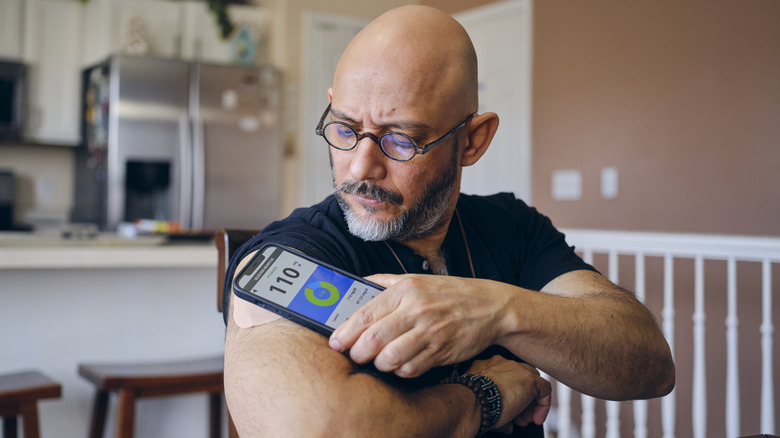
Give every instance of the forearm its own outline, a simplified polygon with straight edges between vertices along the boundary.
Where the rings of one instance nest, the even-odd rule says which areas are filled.
[[[329,349],[324,337],[284,320],[246,330],[229,326],[226,344],[225,390],[229,408],[240,434],[244,436],[422,436],[474,436],[478,429],[479,413],[473,393],[461,385],[442,385],[413,392],[400,391],[369,374],[357,372],[346,357]]]
[[[586,282],[592,291],[567,297],[560,285],[551,285],[547,293],[524,291],[516,292],[504,316],[504,326],[499,342],[519,356],[561,382],[579,391],[599,398],[619,400],[657,397],[667,394],[674,387],[675,369],[668,346],[650,311],[629,294],[608,283]]]

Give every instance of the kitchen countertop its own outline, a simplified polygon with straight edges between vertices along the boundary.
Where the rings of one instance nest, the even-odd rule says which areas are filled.
[[[217,263],[217,251],[213,241],[188,242],[184,243],[172,242],[162,236],[149,236],[133,238],[125,238],[114,234],[102,233],[93,239],[65,239],[53,234],[2,232],[0,236],[0,270],[17,269],[65,269],[100,268],[215,268]]]

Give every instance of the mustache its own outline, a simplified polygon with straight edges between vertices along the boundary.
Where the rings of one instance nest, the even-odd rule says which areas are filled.
[[[403,198],[401,194],[391,191],[369,183],[356,181],[344,181],[339,188],[339,191],[346,194],[354,194],[368,197],[394,205],[401,205],[403,201]]]

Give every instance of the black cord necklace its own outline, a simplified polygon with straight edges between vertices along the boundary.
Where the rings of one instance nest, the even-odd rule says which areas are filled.
[[[471,255],[465,232],[457,207],[454,212],[460,229],[466,252],[471,272],[472,278],[476,278],[475,272]],[[393,255],[401,267],[404,273],[408,274],[407,270],[397,254],[392,248],[387,241],[382,241],[387,247]]]

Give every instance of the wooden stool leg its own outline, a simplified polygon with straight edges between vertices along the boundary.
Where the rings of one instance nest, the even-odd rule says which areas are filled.
[[[3,418],[3,438],[16,438],[17,436],[18,428],[17,423],[17,419],[16,415],[10,415]]]
[[[96,393],[94,402],[89,434],[89,438],[102,438],[104,433],[106,415],[109,395],[107,391],[99,390]]]
[[[222,401],[222,396],[221,392],[209,393],[210,433],[210,438],[220,438],[221,436]]]
[[[134,431],[135,398],[135,393],[131,390],[123,389],[118,391],[118,396],[119,402],[117,420],[117,438],[132,438]]]
[[[21,410],[23,430],[25,438],[39,438],[39,430],[37,406],[37,402],[33,401],[34,402],[24,403]]]

